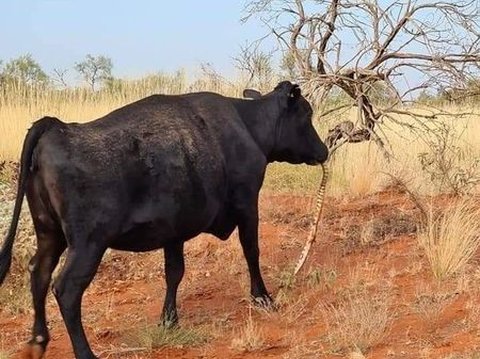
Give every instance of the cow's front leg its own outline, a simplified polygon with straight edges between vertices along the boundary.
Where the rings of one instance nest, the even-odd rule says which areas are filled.
[[[251,284],[251,294],[255,304],[259,305],[266,308],[274,308],[274,304],[273,300],[268,293],[261,275],[259,263],[258,227],[258,208],[255,206],[241,213],[238,228],[239,226],[239,234],[242,247],[248,266]]]
[[[165,272],[167,288],[162,315],[162,324],[166,327],[172,327],[178,323],[178,316],[176,306],[176,299],[178,287],[184,275],[184,258],[183,249],[184,245],[183,241],[178,243],[174,243],[169,245],[164,248],[165,266]]]

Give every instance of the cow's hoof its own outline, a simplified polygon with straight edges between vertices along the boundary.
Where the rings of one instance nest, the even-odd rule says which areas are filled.
[[[179,325],[178,318],[162,318],[161,322],[159,323],[159,327],[162,327],[166,329],[173,329],[178,327]]]
[[[278,309],[276,304],[272,298],[268,295],[262,295],[264,296],[253,297],[253,303],[258,307],[262,309],[270,311],[274,311]]]
[[[44,347],[42,345],[35,343],[29,343],[24,346],[24,347],[19,357],[21,359],[39,359],[43,358],[45,351]]]

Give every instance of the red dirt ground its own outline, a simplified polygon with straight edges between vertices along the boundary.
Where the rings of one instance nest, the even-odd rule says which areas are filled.
[[[406,195],[390,189],[359,200],[327,200],[318,240],[305,267],[293,285],[283,278],[295,264],[307,235],[312,198],[288,195],[263,194],[261,200],[261,263],[268,288],[279,299],[280,307],[275,313],[250,308],[248,297],[248,280],[246,268],[236,234],[226,243],[205,235],[187,243],[186,275],[180,288],[178,300],[181,326],[201,329],[208,333],[206,343],[181,347],[164,347],[152,350],[137,351],[125,345],[128,335],[146,323],[153,324],[158,320],[165,290],[162,253],[135,254],[112,252],[105,258],[94,282],[84,297],[83,318],[93,350],[103,358],[340,358],[349,356],[353,348],[334,346],[334,326],[328,326],[328,307],[335,307],[352,296],[362,296],[368,300],[387,300],[390,317],[387,331],[384,337],[362,352],[368,358],[446,358],[453,354],[461,355],[476,352],[480,347],[480,312],[475,309],[479,303],[477,256],[463,274],[439,284],[433,279],[426,259],[415,238],[415,219],[419,214]],[[23,343],[27,340],[32,319],[31,313],[14,316],[5,308],[0,310],[1,347],[18,355]],[[46,355],[48,359],[73,358],[73,352],[55,302],[49,294],[48,311],[52,339]],[[258,326],[265,341],[256,351],[244,352],[232,346],[232,339],[240,337],[249,315]],[[439,209],[450,201],[449,197],[434,199]],[[330,281],[325,276],[315,277],[316,273],[331,273]]]

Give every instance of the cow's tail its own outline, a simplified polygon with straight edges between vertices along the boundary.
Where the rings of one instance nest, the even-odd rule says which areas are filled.
[[[18,186],[14,209],[10,227],[0,251],[0,285],[2,284],[10,268],[12,260],[12,250],[17,228],[26,187],[27,180],[32,164],[32,159],[33,153],[38,141],[45,131],[46,131],[53,126],[62,123],[58,119],[51,117],[45,117],[35,122],[28,132],[24,141],[20,162],[20,172],[18,182]]]

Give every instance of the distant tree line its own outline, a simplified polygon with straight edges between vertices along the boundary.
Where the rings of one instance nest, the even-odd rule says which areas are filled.
[[[69,70],[55,68],[50,76],[45,72],[37,61],[33,58],[31,54],[25,54],[6,62],[0,60],[0,86],[12,85],[43,87],[48,87],[59,86],[65,88],[69,86],[66,78]],[[101,55],[94,56],[88,53],[83,60],[74,64],[73,68],[89,87],[92,91],[96,91],[100,86],[104,86],[113,80],[112,72],[113,66],[112,60],[108,57]]]
[[[476,104],[480,103],[480,79],[473,79],[466,82],[464,88],[460,89],[441,89],[434,92],[430,91],[424,90],[419,94],[417,98],[417,102],[425,104],[462,104],[469,103]]]
[[[83,60],[75,63],[71,69],[54,68],[49,75],[34,58],[31,54],[26,54],[5,62],[0,59],[0,90],[8,85],[12,85],[53,89],[58,88],[63,89],[70,88],[67,77],[72,69],[83,81],[92,92],[102,89],[111,92],[121,92],[126,90],[130,85],[147,81],[149,85],[160,86],[166,81],[172,81],[161,75],[150,75],[138,80],[125,80],[116,78],[112,75],[113,65],[111,58],[103,55],[95,55],[87,54]],[[239,54],[233,58],[235,66],[244,76],[244,87],[254,87],[264,92],[269,91],[274,83],[283,79],[294,80],[299,77],[298,68],[295,63],[295,59],[290,51],[285,51],[281,57],[278,66],[275,63],[273,53],[260,50],[258,46],[246,44],[240,47]],[[466,89],[458,90],[440,90],[432,91],[426,88],[415,97],[418,102],[428,104],[451,103],[475,103],[480,101],[480,79],[469,81]],[[373,103],[388,104],[394,100],[384,83],[378,82],[368,88],[369,96]],[[332,91],[327,99],[327,107],[335,105],[341,106],[349,101],[349,97],[341,91]],[[227,81],[208,64],[201,66],[202,76],[211,82],[223,82]],[[201,78],[190,86],[189,90],[203,90]],[[184,81],[184,74],[177,73],[172,77]]]

